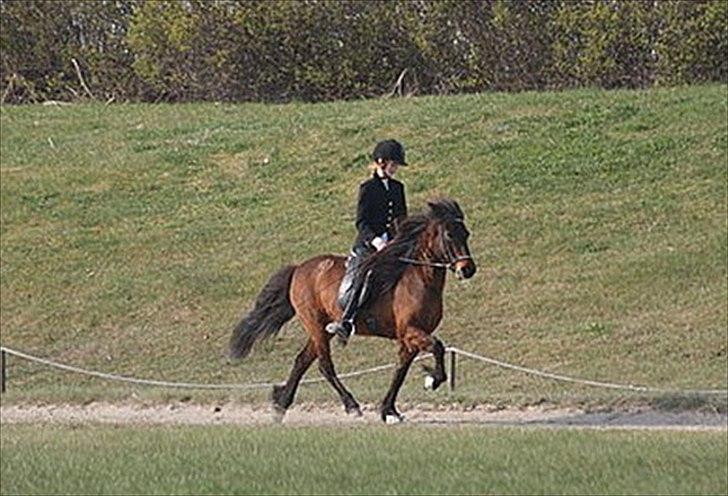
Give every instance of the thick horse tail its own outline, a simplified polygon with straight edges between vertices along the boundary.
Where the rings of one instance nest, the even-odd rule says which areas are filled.
[[[273,275],[257,297],[254,308],[236,325],[231,336],[229,348],[229,358],[245,358],[250,352],[252,347],[256,341],[267,338],[277,333],[283,325],[296,314],[289,297],[289,289],[296,265],[290,265],[281,269]]]

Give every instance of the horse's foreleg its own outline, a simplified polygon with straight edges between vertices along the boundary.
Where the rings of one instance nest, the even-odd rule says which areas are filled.
[[[357,415],[361,415],[361,410],[359,405],[352,395],[338,378],[331,358],[329,342],[330,335],[320,340],[318,345],[319,363],[319,370],[329,383],[332,385],[339,395],[347,413]]]
[[[380,407],[380,412],[382,420],[387,423],[396,423],[404,419],[395,408],[395,403],[396,397],[402,385],[410,367],[419,350],[410,348],[402,343],[399,353],[399,365],[396,370],[390,387]]]
[[[380,410],[382,419],[388,423],[401,421],[402,417],[395,408],[396,397],[410,367],[418,353],[424,351],[431,351],[435,357],[436,365],[434,369],[424,368],[428,373],[425,385],[435,389],[446,380],[444,364],[445,348],[440,340],[432,337],[417,327],[408,327],[400,339],[399,366],[396,371],[390,388],[383,402]]]
[[[423,369],[427,372],[427,376],[425,378],[425,388],[435,390],[443,383],[447,380],[445,369],[445,347],[439,339],[431,337],[432,343],[431,348],[435,361],[435,369],[423,365]]]
[[[273,407],[281,414],[287,410],[293,402],[300,380],[317,356],[314,341],[309,339],[304,348],[300,351],[295,360],[293,368],[287,381],[283,386],[274,386],[272,394]]]

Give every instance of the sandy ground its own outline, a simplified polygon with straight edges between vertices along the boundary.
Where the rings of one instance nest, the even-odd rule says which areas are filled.
[[[199,405],[184,403],[161,405],[149,405],[98,403],[85,405],[10,405],[0,407],[0,422],[4,424],[31,423],[83,424],[100,423],[104,424],[171,425],[235,425],[248,426],[274,424],[297,426],[320,425],[352,426],[382,423],[375,407],[364,404],[362,417],[348,416],[339,406],[297,405],[290,409],[282,420],[269,408],[237,404]],[[603,412],[587,412],[575,409],[532,407],[515,409],[501,409],[485,406],[471,408],[445,407],[439,408],[418,405],[400,407],[407,424],[437,426],[473,425],[478,426],[520,426],[550,428],[592,428],[702,430],[728,430],[728,415],[724,413],[691,412],[666,412],[644,409]]]

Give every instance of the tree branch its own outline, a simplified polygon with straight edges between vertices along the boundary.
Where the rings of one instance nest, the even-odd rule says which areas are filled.
[[[71,58],[71,60],[75,68],[78,77],[81,84],[83,88],[89,96],[93,99],[95,99],[95,97],[89,88],[84,80],[78,63],[75,58]]]
[[[406,67],[401,73],[398,78],[391,92],[387,95],[385,96],[388,98],[393,96],[397,93],[401,98],[402,94],[402,85],[404,77],[408,69]]]

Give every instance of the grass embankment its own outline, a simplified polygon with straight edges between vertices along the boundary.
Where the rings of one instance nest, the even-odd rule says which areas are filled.
[[[59,427],[3,426],[2,494],[476,494],[724,494],[728,486],[726,468],[728,457],[725,433],[576,431],[509,429],[406,427],[316,428],[164,427],[97,427],[82,429]]]
[[[263,283],[279,266],[325,252],[345,252],[354,236],[353,219],[356,185],[366,177],[366,156],[378,138],[394,136],[406,143],[411,166],[401,170],[412,211],[422,208],[426,199],[439,193],[459,200],[466,214],[479,271],[473,280],[447,283],[445,316],[439,334],[446,343],[514,363],[597,380],[680,388],[725,388],[728,289],[727,184],[728,136],[726,85],[646,91],[492,94],[303,105],[104,105],[2,107],[0,269],[2,344],[70,364],[130,376],[193,382],[241,382],[284,379],[304,338],[296,323],[238,367],[226,365],[222,357],[232,325],[251,304]],[[519,402],[614,398],[614,392],[544,381],[462,360],[457,394],[424,394],[418,381],[409,381],[401,398],[412,401]],[[129,397],[142,391],[57,372],[10,358],[10,392],[3,400]],[[358,340],[334,354],[340,372],[393,361],[396,350],[388,341]],[[389,381],[388,373],[347,382],[362,401],[379,401]],[[335,399],[327,385],[303,389],[301,400]],[[262,401],[267,393],[255,392],[231,396]]]

